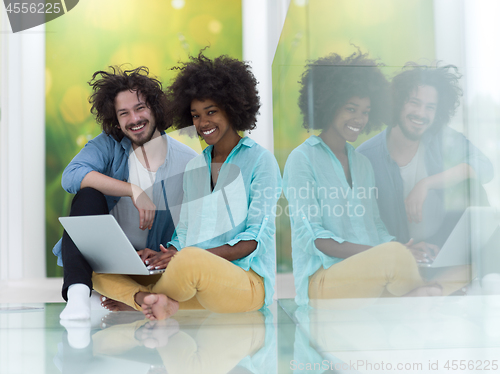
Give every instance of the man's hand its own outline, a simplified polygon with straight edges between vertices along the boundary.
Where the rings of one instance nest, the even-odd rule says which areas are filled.
[[[424,178],[417,183],[412,190],[408,195],[405,200],[405,205],[408,221],[418,223],[422,221],[422,208],[428,193],[429,187],[426,178]]]
[[[147,260],[148,269],[151,270],[165,269],[173,257],[178,251],[174,247],[166,248],[162,245],[160,245],[160,252],[155,252],[154,251],[155,255]]]
[[[427,263],[435,259],[440,250],[438,246],[424,242],[423,241],[413,245],[413,239],[404,245],[411,251],[417,262]]]
[[[137,186],[132,184],[132,194],[131,198],[134,205],[137,209],[139,213],[140,217],[139,228],[143,230],[147,229],[151,229],[155,217],[156,207],[147,195],[141,188]]]

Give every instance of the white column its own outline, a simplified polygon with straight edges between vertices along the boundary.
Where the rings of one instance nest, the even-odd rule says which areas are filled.
[[[253,72],[259,83],[258,88],[262,106],[261,107],[256,129],[251,131],[250,137],[267,149],[273,152],[273,131],[272,98],[272,79],[271,75],[272,63],[283,25],[290,0],[242,0],[243,47],[243,59],[251,64]]]
[[[499,127],[500,117],[497,110],[500,104],[500,74],[497,67],[500,56],[500,52],[496,46],[496,41],[500,32],[500,25],[498,21],[500,14],[500,2],[496,0],[463,0],[465,20],[464,28],[467,75],[463,78],[466,80],[468,93],[464,101],[468,106],[469,127],[468,136],[490,159],[494,165],[495,175],[493,181],[485,185],[490,204],[498,209],[500,205],[500,179],[498,171],[500,166],[500,131]]]
[[[434,0],[434,18],[435,40],[435,56],[437,61],[442,61],[441,65],[448,64],[456,65],[459,69],[462,75],[465,71],[465,67],[464,24],[464,5],[462,0]],[[467,135],[467,130],[464,125],[464,107],[462,102],[462,106],[458,108],[457,112],[450,122],[449,126]],[[465,77],[460,84],[464,91],[464,96],[467,95],[467,81]],[[462,101],[465,102],[466,96]]]
[[[45,29],[44,25],[14,34],[10,30],[6,12],[2,8],[1,61],[1,108],[0,131],[1,151],[0,170],[0,280],[45,277],[45,108]]]

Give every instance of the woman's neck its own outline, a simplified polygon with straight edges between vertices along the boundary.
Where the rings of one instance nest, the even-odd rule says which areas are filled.
[[[322,132],[319,136],[338,158],[347,155],[346,146],[346,141],[338,136],[339,135],[333,134],[329,129]]]
[[[218,142],[214,144],[213,151],[213,158],[212,162],[220,162],[220,163],[224,162],[232,150],[239,142],[241,138],[236,131],[232,131],[232,132],[227,134],[228,138]]]

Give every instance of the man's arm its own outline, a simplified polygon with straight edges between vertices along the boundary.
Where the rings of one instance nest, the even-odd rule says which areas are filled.
[[[81,183],[80,188],[81,189],[88,187],[93,188],[108,196],[131,197],[133,196],[133,187],[131,183],[125,182],[105,175],[97,171],[91,171],[87,174],[86,174]]]
[[[475,173],[471,178],[475,178],[482,184],[490,182],[494,176],[494,169],[492,164],[488,157],[463,134],[446,126],[445,127],[442,134],[443,140],[441,141],[444,159],[448,165],[459,165],[465,163],[471,166]]]
[[[472,166],[466,163],[462,163],[442,172],[423,179],[416,184],[405,200],[405,205],[408,221],[418,223],[422,221],[422,208],[428,193],[429,189],[443,189],[454,186],[459,183],[470,178],[476,178],[476,173],[472,167]]]
[[[130,197],[140,216],[139,228],[143,230],[146,229],[151,229],[154,220],[156,207],[143,190],[136,185],[109,177],[96,171],[90,171],[82,180],[80,188],[90,187],[99,191],[105,195],[125,197]]]

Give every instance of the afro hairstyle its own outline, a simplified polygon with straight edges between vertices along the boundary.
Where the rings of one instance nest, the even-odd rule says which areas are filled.
[[[334,53],[316,60],[308,64],[299,82],[301,86],[298,104],[303,116],[303,126],[308,130],[320,129],[324,130],[330,126],[338,110],[352,97],[369,98],[371,108],[368,122],[363,131],[368,132],[379,129],[387,120],[389,109],[388,103],[389,97],[389,84],[379,67],[384,65],[368,58],[368,54],[364,54],[359,50],[346,58]]]
[[[180,65],[171,69],[180,71],[166,91],[168,103],[168,110],[169,124],[180,130],[193,125],[191,110],[191,101],[196,100],[204,101],[208,99],[214,101],[226,114],[232,128],[237,131],[253,130],[256,126],[256,119],[260,106],[260,100],[256,86],[257,81],[251,71],[250,66],[246,63],[224,55],[213,59],[205,57],[202,50],[197,57],[190,56],[188,62],[180,63]]]

